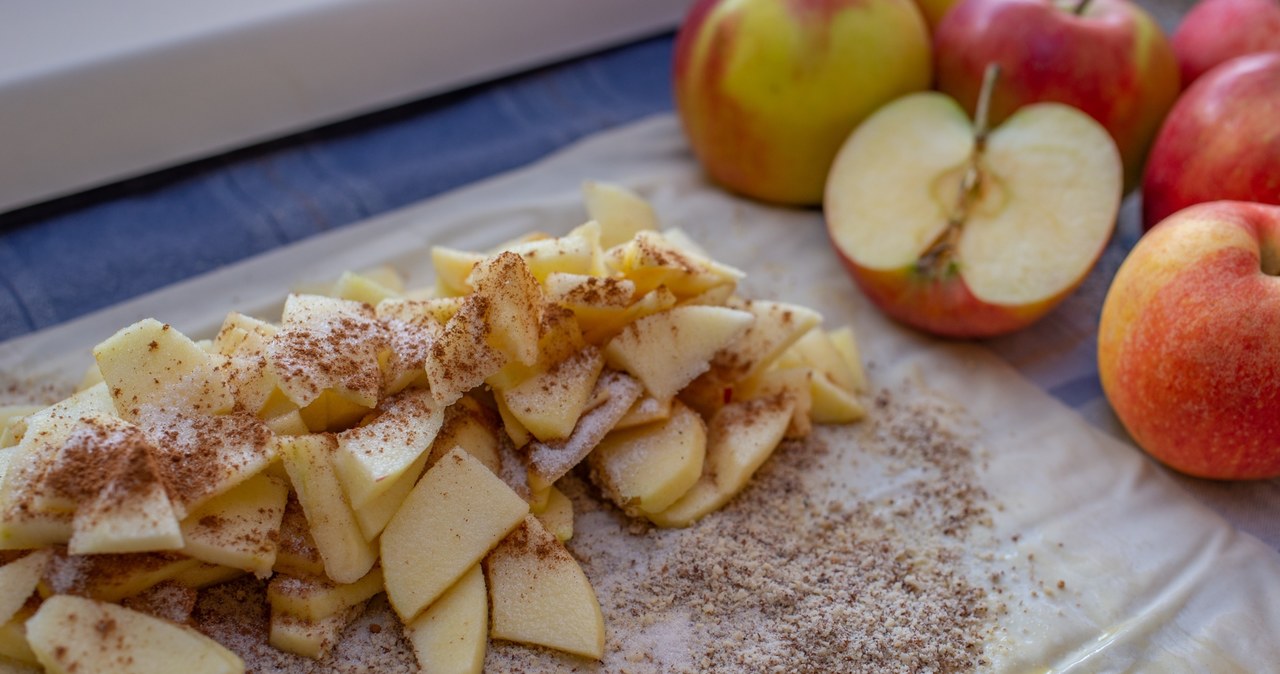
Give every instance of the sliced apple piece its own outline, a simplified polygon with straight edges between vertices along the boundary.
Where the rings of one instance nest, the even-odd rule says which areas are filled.
[[[344,271],[334,283],[331,293],[332,297],[360,302],[373,306],[386,299],[400,297],[398,291],[369,276],[364,275],[349,271]]]
[[[660,286],[642,295],[623,309],[603,308],[577,314],[583,329],[583,337],[586,342],[597,345],[603,345],[632,323],[645,317],[665,311],[677,305],[679,300],[666,286]]]
[[[391,353],[385,366],[384,393],[391,394],[398,392],[420,379],[425,382],[425,363],[429,357],[431,346],[443,331],[444,321],[437,317],[431,303],[426,301],[402,299],[384,300],[376,306],[377,318],[386,325],[389,337]]]
[[[219,361],[172,327],[152,319],[145,319],[119,331],[93,348],[94,356],[120,415],[128,420],[136,420],[142,407],[172,407],[212,414],[228,412],[234,404],[233,396],[218,366]]]
[[[334,465],[353,508],[359,509],[384,492],[430,447],[443,422],[444,410],[434,402],[430,392],[415,389],[404,392],[384,402],[380,414],[369,423],[338,434]]]
[[[269,625],[268,643],[276,649],[316,660],[323,658],[338,642],[343,630],[365,609],[365,603],[361,602],[340,612],[315,621],[307,620],[284,612],[272,612]]]
[[[572,501],[562,492],[553,486],[549,489],[546,501],[542,508],[535,515],[547,530],[563,543],[572,538],[574,529],[574,513]]]
[[[588,456],[593,480],[615,504],[633,516],[663,511],[691,488],[701,477],[706,448],[706,430],[702,418],[694,411],[677,401],[672,404],[671,416],[665,421],[609,433]]]
[[[649,395],[644,395],[634,403],[632,407],[623,418],[618,421],[612,429],[620,430],[664,420],[670,417],[673,399],[659,399]]]
[[[233,488],[210,500],[187,516],[181,525],[184,554],[208,563],[232,567],[253,573],[261,579],[269,576],[275,564],[280,529],[288,494],[288,486],[284,481],[260,472]]]
[[[857,393],[865,392],[868,387],[860,353],[852,327],[847,326],[827,333],[831,343],[853,375],[854,386],[852,392]]]
[[[508,246],[505,250],[521,256],[526,261],[532,274],[541,283],[551,274],[555,272],[597,275],[603,271],[600,246],[600,229],[598,224],[589,222],[563,237],[533,240]]]
[[[792,419],[785,434],[788,438],[802,438],[808,436],[811,431],[812,391],[812,380],[815,374],[810,366],[801,367],[767,370],[735,385],[732,395],[733,400],[747,401],[761,399],[780,399],[788,403],[792,409]]]
[[[657,398],[670,398],[710,367],[709,362],[714,354],[746,331],[755,319],[752,313],[727,308],[695,305],[678,307],[642,318],[631,324],[605,346],[604,353],[610,366],[630,373],[642,382],[649,394]]]
[[[369,572],[377,558],[377,550],[365,540],[333,465],[337,442],[331,435],[312,435],[279,439],[280,455],[306,517],[311,535],[324,564],[325,574],[334,581],[342,583],[355,582]]]
[[[621,270],[624,276],[635,283],[638,291],[642,293],[664,285],[680,298],[687,298],[699,295],[712,288],[723,285],[734,285],[746,275],[739,270],[714,261],[691,249],[682,247],[669,240],[661,233],[654,231],[639,231],[627,246],[630,250],[624,255]]]
[[[538,440],[545,441],[565,438],[571,433],[587,406],[604,365],[604,356],[595,346],[588,346],[511,387],[497,390],[496,395],[502,398],[505,408]]]
[[[832,382],[826,373],[815,371],[810,380],[811,409],[810,416],[815,423],[834,424],[850,423],[862,419],[865,415],[865,409],[854,394]]]
[[[529,509],[529,505],[480,462],[461,449],[454,449],[427,471],[388,525],[380,538],[382,562],[390,603],[402,620],[409,621],[442,594],[520,522]]]
[[[664,511],[649,514],[649,520],[662,527],[683,527],[720,508],[745,487],[748,481],[781,442],[793,416],[794,403],[783,396],[731,403],[720,410],[709,423],[707,452],[702,475],[694,486]]]
[[[420,668],[433,674],[480,674],[483,670],[488,634],[488,599],[483,571],[480,564],[476,564],[457,581],[419,616],[405,625],[406,636],[412,646]]]
[[[603,656],[605,633],[602,613],[593,588],[580,566],[559,540],[545,529],[535,516],[530,515],[484,560],[491,602],[492,638],[542,646],[598,660]]]
[[[31,648],[49,673],[96,672],[103,674],[169,674],[179,662],[183,672],[191,674],[243,674],[245,666],[239,657],[216,642],[194,630],[115,605],[78,597],[64,596],[48,597],[27,624],[27,635]]]
[[[858,392],[861,380],[861,368],[855,371],[837,348],[829,333],[819,328],[814,328],[796,341],[791,350],[800,357],[803,362],[814,368],[816,372],[823,374],[834,385],[851,394]]]
[[[113,602],[139,594],[158,584],[172,579],[177,575],[200,565],[199,561],[171,552],[80,555],[67,555],[63,549],[55,548],[40,583],[41,595],[72,594]]]
[[[363,303],[320,296],[291,294],[286,300],[282,320],[282,328],[267,344],[267,360],[280,388],[295,405],[305,407],[326,391],[332,391],[361,406],[371,408],[376,405],[383,381],[379,358],[390,346],[385,327],[377,320],[371,307]]]
[[[598,380],[596,386],[609,392],[604,402],[582,415],[570,436],[562,440],[531,443],[528,453],[531,474],[535,474],[549,485],[558,480],[586,457],[626,413],[641,395],[642,387],[637,380],[624,374],[612,371],[605,371]]]
[[[118,553],[175,550],[183,546],[178,517],[167,493],[155,455],[156,451],[136,426],[112,417],[100,417],[99,425],[85,449],[107,463],[92,466],[104,472],[97,478],[102,480],[91,497],[79,505],[73,519],[73,532],[68,545],[70,554]]]
[[[428,465],[433,465],[454,447],[461,447],[497,475],[502,471],[498,421],[493,418],[492,411],[485,408],[469,396],[465,396],[446,410],[444,422],[431,447]]]
[[[0,623],[0,670],[8,674],[38,674],[43,671],[38,659],[30,647],[26,635],[26,620],[35,612],[34,608],[24,607],[18,613],[6,622]]]
[[[180,519],[209,500],[232,488],[265,469],[276,457],[276,446],[271,431],[255,416],[242,412],[219,415],[190,414],[166,409],[152,408],[145,411],[139,422],[154,446],[154,453],[161,480],[168,488],[174,509]]]
[[[649,202],[627,188],[615,184],[596,181],[585,181],[582,186],[582,190],[585,206],[590,219],[599,223],[601,230],[600,243],[605,249],[628,242],[640,231],[658,229],[659,225],[658,220]]]
[[[364,577],[353,583],[341,584],[322,577],[295,577],[277,574],[268,582],[266,595],[273,613],[283,612],[313,622],[323,619],[365,602],[383,589],[383,576],[380,568],[375,567]]]
[[[750,313],[756,318],[743,333],[716,353],[712,359],[710,371],[704,376],[723,383],[733,383],[747,378],[765,369],[776,357],[819,324],[822,319],[821,315],[810,309],[790,303],[759,300],[735,300],[730,306]]]
[[[40,580],[51,557],[49,550],[38,550],[0,566],[0,623],[5,623],[15,616],[35,591]]]
[[[473,294],[465,297],[459,310],[448,320],[439,338],[432,344],[430,356],[424,365],[433,399],[442,406],[450,404],[503,367],[507,362],[506,356],[489,343],[490,328],[489,323],[490,303],[487,299]]]
[[[204,563],[200,563],[194,566],[173,575],[170,582],[197,590],[229,581],[245,574],[244,570],[232,567]],[[322,565],[319,572],[323,572]]]
[[[473,290],[467,281],[474,267],[484,260],[485,255],[441,246],[433,246],[430,253],[432,264],[436,274],[436,290],[443,297],[451,297],[467,295]]]
[[[319,576],[325,574],[324,562],[312,536],[304,511],[295,494],[290,493],[286,502],[278,537],[276,560],[273,568],[275,572],[298,576]]]
[[[423,452],[412,464],[397,477],[391,486],[359,508],[354,510],[355,517],[364,538],[372,543],[401,506],[429,463],[430,452]]]
[[[1123,189],[1121,158],[1105,128],[1080,111],[1054,102],[1025,106],[998,127],[988,131],[985,119],[972,124],[956,101],[933,92],[907,95],[879,109],[856,129],[837,155],[826,184],[825,213],[830,236],[851,274],[875,304],[899,321],[942,335],[976,337],[1003,333],[1026,325],[1045,314],[1083,280],[1105,246],[1114,227]]]
[[[504,252],[486,259],[473,269],[468,280],[476,295],[488,301],[489,342],[509,359],[527,365],[533,365],[538,359],[539,326],[542,320],[543,290],[523,258],[511,252]]]

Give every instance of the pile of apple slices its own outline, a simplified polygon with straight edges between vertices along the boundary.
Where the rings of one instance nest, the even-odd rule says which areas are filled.
[[[484,254],[435,247],[436,286],[409,293],[392,273],[345,274],[323,293],[289,295],[279,324],[231,313],[214,339],[200,343],[151,318],[125,328],[93,349],[96,362],[78,393],[48,408],[1,411],[0,450],[0,657],[63,671],[169,671],[179,660],[189,672],[243,672],[239,657],[185,625],[201,589],[250,572],[266,582],[272,646],[321,659],[372,597],[385,591],[424,670],[481,671],[489,636],[599,659],[604,651],[604,624],[594,589],[564,544],[573,534],[573,504],[555,484],[580,464],[602,493],[627,513],[662,526],[686,526],[729,502],[784,438],[806,436],[813,423],[849,423],[864,415],[857,396],[866,386],[851,330],[823,331],[817,312],[788,303],[740,299],[735,293],[742,272],[712,260],[679,230],[658,231],[651,207],[630,191],[590,182],[585,189],[591,221],[560,238],[533,234]]]

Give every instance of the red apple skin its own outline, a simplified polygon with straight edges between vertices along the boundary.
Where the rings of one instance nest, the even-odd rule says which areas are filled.
[[[1173,213],[1193,204],[1217,200],[1241,200],[1280,205],[1280,53],[1266,53],[1235,58],[1202,76],[1184,94],[1171,111],[1154,143],[1143,183],[1143,225],[1148,230]]]
[[[1034,102],[1049,101],[1064,103],[1086,112],[1108,130],[1120,151],[1125,168],[1126,190],[1137,186],[1146,154],[1163,118],[1181,91],[1174,52],[1160,27],[1148,13],[1127,0],[1092,0],[1082,17],[1047,0],[963,0],[948,12],[935,31],[935,69],[938,90],[954,97],[973,116],[986,65],[998,62],[1002,70],[990,105],[992,125],[998,124],[1020,107]]]
[[[1202,0],[1187,13],[1172,38],[1172,45],[1179,63],[1182,85],[1184,89],[1203,74],[1218,65],[1238,56],[1267,51],[1280,51],[1280,0]]]
[[[1105,301],[1099,326],[1098,365],[1103,389],[1114,410],[1137,444],[1169,467],[1194,476],[1218,479],[1262,479],[1280,476],[1280,276],[1280,207],[1242,202],[1212,202],[1178,212],[1140,239],[1117,273]]]
[[[1057,295],[1037,303],[1021,306],[1006,306],[985,302],[974,296],[960,274],[952,274],[940,279],[927,277],[912,267],[893,270],[875,270],[860,266],[843,254],[837,242],[832,237],[832,246],[843,265],[867,297],[885,314],[902,323],[938,336],[954,338],[987,338],[1010,333],[1030,325],[1050,311],[1077,287],[1077,283]]]

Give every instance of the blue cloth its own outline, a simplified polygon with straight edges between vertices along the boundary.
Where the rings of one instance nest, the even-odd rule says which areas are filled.
[[[533,161],[585,135],[672,108],[670,77],[673,36],[666,35],[273,142],[128,181],[64,199],[0,215],[0,341],[46,327],[259,253],[372,216]]]

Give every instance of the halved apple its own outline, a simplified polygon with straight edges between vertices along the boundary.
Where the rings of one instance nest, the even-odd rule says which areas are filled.
[[[1105,129],[1087,115],[1066,105],[1047,103],[1026,106],[988,134],[982,119],[975,125],[956,101],[939,93],[917,93],[884,106],[859,126],[839,152],[826,183],[825,214],[831,240],[853,278],[875,304],[896,320],[936,334],[957,337],[982,337],[1005,333],[1026,326],[1049,311],[1084,279],[1110,238],[1122,196],[1123,174],[1119,153]]]

